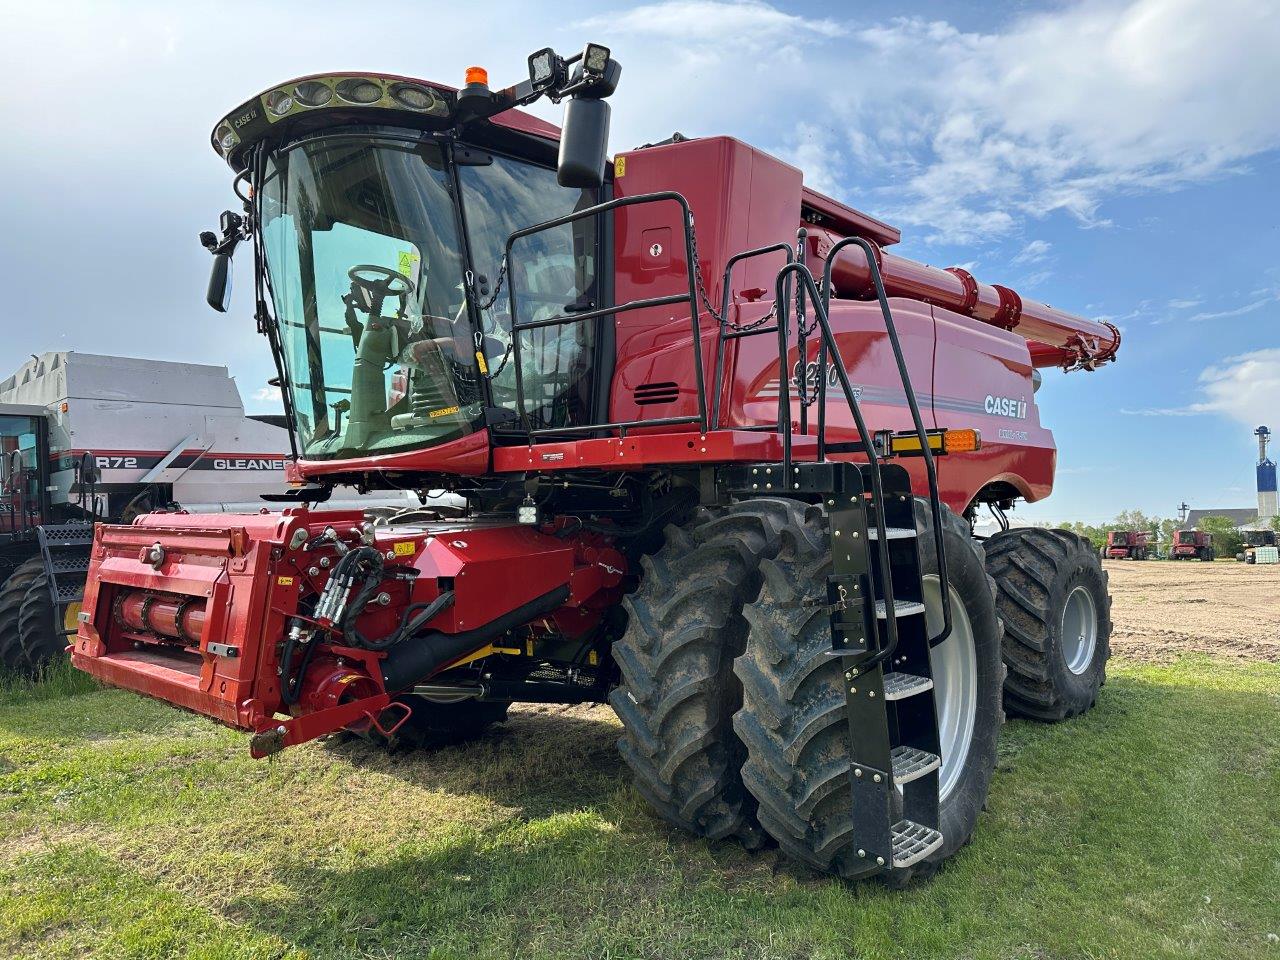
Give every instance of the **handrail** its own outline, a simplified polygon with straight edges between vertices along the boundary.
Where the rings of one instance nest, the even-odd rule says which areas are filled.
[[[696,250],[694,244],[692,210],[683,195],[673,191],[662,191],[614,199],[550,220],[515,231],[507,238],[504,255],[508,271],[507,285],[510,308],[513,362],[515,367],[516,401],[522,424],[530,439],[544,435],[612,429],[623,431],[628,428],[681,422],[698,423],[703,434],[709,426],[702,358],[698,303]],[[661,421],[638,420],[601,424],[533,429],[525,401],[519,333],[527,329],[537,329],[590,320],[633,310],[683,302],[689,303],[695,373],[698,396],[698,415],[685,418],[668,418]],[[627,303],[523,323],[519,322],[517,311],[516,271],[512,267],[512,252],[515,242],[530,235],[631,205],[674,201],[681,207],[684,236],[688,293],[636,300]]]
[[[889,640],[881,650],[858,666],[862,672],[892,658],[898,644],[897,618],[893,594],[892,569],[889,559],[889,540],[884,518],[884,497],[879,458],[873,443],[865,441],[871,437],[830,326],[825,303],[819,294],[810,269],[802,263],[791,263],[780,270],[775,283],[775,296],[782,297],[787,276],[796,274],[801,290],[808,290],[824,346],[835,360],[834,367],[841,387],[865,446],[869,464],[877,534],[877,550],[883,575],[881,584],[886,611],[886,631]],[[792,444],[790,382],[785,369],[787,362],[787,322],[791,304],[785,303],[779,314],[779,334],[781,378],[780,386],[785,416],[781,418],[783,430],[783,471],[786,478],[792,475],[791,450]],[[820,380],[825,384],[825,377],[820,369]]]
[[[839,251],[848,245],[859,245],[865,252],[886,329],[917,435],[921,445],[929,488],[934,541],[938,559],[938,566],[944,622],[941,632],[929,641],[931,646],[943,642],[952,632],[952,615],[936,463],[932,453],[902,350],[873,245],[863,237],[845,237],[836,243],[828,253],[823,274],[823,315],[828,313],[832,287],[831,274]],[[819,359],[819,395],[818,458],[823,459],[825,451],[825,345]],[[872,446],[864,431],[863,437],[869,452]],[[843,372],[843,363],[838,367]]]
[[[739,261],[769,253],[785,251],[787,264],[794,262],[794,251],[789,243],[780,242],[735,254],[727,260],[723,277],[721,307],[719,319],[719,335],[717,339],[713,402],[711,425],[713,429],[720,429],[720,411],[723,388],[724,346],[726,339],[736,339],[754,332],[768,332],[763,329],[756,331],[735,331],[732,337],[726,334],[731,296],[731,276],[733,268]]]

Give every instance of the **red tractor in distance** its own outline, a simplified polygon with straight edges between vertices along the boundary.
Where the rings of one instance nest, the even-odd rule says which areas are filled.
[[[1107,538],[1104,557],[1112,559],[1146,560],[1152,556],[1156,548],[1157,536],[1154,532],[1144,531],[1109,531]]]
[[[1003,709],[1051,722],[1091,708],[1103,678],[1111,629],[1106,575],[1090,543],[1066,531],[1009,528],[982,542],[971,536],[975,513],[1049,495],[1057,451],[1033,400],[1040,367],[1090,371],[1115,358],[1118,331],[976,280],[963,268],[935,269],[892,254],[899,230],[804,186],[800,170],[728,136],[671,140],[606,157],[609,103],[621,70],[606,48],[592,45],[569,59],[543,49],[529,58],[529,79],[495,92],[477,67],[462,88],[375,73],[313,74],[256,95],[216,124],[212,145],[232,168],[243,211],[223,213],[221,233],[201,236],[215,258],[208,300],[225,310],[230,256],[244,239],[254,248],[256,320],[274,355],[295,446],[289,495],[258,514],[212,517],[156,515],[98,530],[73,664],[107,683],[151,695],[250,732],[257,757],[345,728],[392,747],[478,737],[516,702],[611,703],[623,723],[620,749],[641,793],[662,817],[702,837],[781,846],[791,857],[846,878],[924,876],[969,841],[989,789]],[[385,521],[323,505],[335,484],[420,490],[424,505]],[[567,103],[561,130],[514,109],[544,96]]]
[[[1203,561],[1213,561],[1215,557],[1212,533],[1196,530],[1181,530],[1173,533],[1173,541],[1169,550],[1169,559],[1173,560],[1196,559]]]

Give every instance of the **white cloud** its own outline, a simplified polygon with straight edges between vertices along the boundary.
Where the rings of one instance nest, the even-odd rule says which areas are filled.
[[[1201,304],[1204,300],[1197,298],[1176,298],[1168,301],[1168,308],[1179,310],[1192,308]]]
[[[272,386],[265,386],[260,388],[253,394],[252,399],[259,402],[273,402],[278,403],[282,402],[282,392],[280,387]]]
[[[607,31],[611,34],[625,33],[652,36],[685,44],[703,42],[722,44],[729,42],[737,46],[744,40],[757,45],[774,43],[780,38],[787,40],[802,39],[807,35],[827,37],[842,35],[846,29],[836,21],[829,19],[811,19],[783,12],[760,0],[729,2],[722,0],[669,0],[637,6],[625,12],[589,18],[580,22],[581,27]]]
[[[1113,195],[1140,190],[1164,190],[1223,173],[1255,153],[1280,143],[1280,118],[1271,93],[1280,83],[1280,61],[1271,53],[1280,39],[1280,6],[1265,0],[1231,0],[1210,6],[1193,0],[1139,0],[1128,4],[1087,2],[1023,18],[998,34],[964,34],[945,24],[906,20],[861,32],[862,38],[880,55],[865,66],[898,89],[870,100],[852,116],[860,123],[874,123],[875,101],[911,112],[909,145],[928,160],[906,183],[910,201],[897,206],[897,217],[936,226],[940,240],[978,240],[1005,215],[1039,217],[1061,209],[1089,226],[1105,223],[1098,208]],[[961,216],[938,218],[937,210],[949,201]],[[946,45],[947,57],[938,58],[938,44]],[[1262,69],[1239,68],[1265,60]]]
[[[667,126],[678,102],[684,132],[776,133],[776,118],[794,115],[799,101],[806,119],[779,152],[804,165],[808,179],[899,225],[923,228],[924,240],[968,244],[1005,238],[1023,223],[1061,211],[1090,227],[1107,226],[1106,202],[1123,194],[1169,190],[1239,170],[1257,153],[1280,146],[1280,112],[1274,108],[1274,90],[1280,88],[1280,5],[1270,0],[1086,0],[1011,19],[995,33],[965,32],[946,22],[904,17],[883,23],[796,16],[758,0],[743,4],[695,0],[672,0],[584,22],[608,28],[630,57],[628,107],[639,111],[622,125],[649,124],[659,108]]]
[[[1280,301],[1280,295],[1271,293],[1266,296],[1235,308],[1219,311],[1202,312],[1193,315],[1188,319],[1194,322],[1201,321],[1234,318],[1255,312],[1270,304]]]
[[[1052,245],[1046,241],[1037,239],[1030,242],[1016,255],[1012,259],[1012,264],[1032,264],[1041,262],[1048,257]]]
[[[1251,426],[1272,420],[1280,404],[1280,348],[1267,348],[1229,357],[1204,369],[1198,377],[1201,399],[1183,407],[1163,408],[1122,409],[1121,413],[1143,416],[1192,416],[1208,414],[1219,414]]]
[[[1025,275],[1019,280],[1019,286],[1024,289],[1030,290],[1039,287],[1049,280],[1053,276],[1052,271],[1046,270],[1038,270]]]

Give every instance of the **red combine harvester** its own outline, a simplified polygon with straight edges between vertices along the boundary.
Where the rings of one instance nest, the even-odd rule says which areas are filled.
[[[1112,559],[1148,560],[1156,548],[1157,534],[1147,531],[1109,531],[1105,551],[1105,557]]]
[[[1052,488],[1056,449],[1033,401],[1040,367],[1091,370],[1115,357],[1118,332],[978,281],[963,269],[938,270],[888,253],[899,231],[805,187],[799,170],[732,138],[673,139],[605,159],[609,104],[620,70],[605,47],[563,59],[547,48],[531,56],[529,80],[494,93],[478,68],[462,90],[380,74],[315,75],[274,87],[228,114],[212,134],[245,207],[201,239],[215,255],[209,302],[225,310],[230,255],[247,238],[255,250],[257,324],[272,348],[294,437],[293,490],[276,512],[222,517],[156,515],[98,530],[73,663],[96,677],[249,730],[257,757],[345,728],[391,746],[476,736],[517,702],[612,703],[625,727],[619,746],[640,791],[667,820],[708,838],[779,844],[793,857],[848,878],[879,874],[896,883],[931,871],[970,839],[993,772],[1002,708],[1053,721],[1090,708],[1103,678],[1110,628],[1106,575],[1088,542],[1068,532],[1009,528],[980,544],[971,533],[976,510],[1044,498]],[[423,508],[386,523],[322,505],[337,483],[455,493],[466,509]],[[513,109],[543,96],[567,101],[562,130]]]
[[[1205,561],[1213,561],[1215,557],[1212,534],[1197,530],[1183,530],[1174,532],[1173,539],[1169,552],[1169,559],[1173,560],[1194,559]]]

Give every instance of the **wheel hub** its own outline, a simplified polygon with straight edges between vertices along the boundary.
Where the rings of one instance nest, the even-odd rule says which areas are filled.
[[[1064,606],[1061,627],[1061,642],[1063,654],[1068,670],[1077,675],[1084,673],[1093,662],[1098,637],[1096,606],[1091,592],[1083,585],[1078,585],[1070,593]]]
[[[972,743],[976,721],[978,681],[976,652],[972,625],[961,597],[953,586],[949,588],[952,614],[952,631],[948,638],[931,650],[930,657],[938,719],[941,766],[939,772],[939,801],[944,802],[960,781]],[[940,581],[936,574],[923,577],[923,591],[927,628],[932,636],[941,629],[943,621]]]

